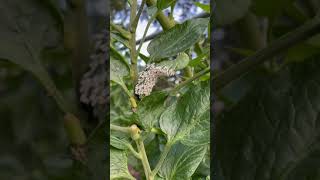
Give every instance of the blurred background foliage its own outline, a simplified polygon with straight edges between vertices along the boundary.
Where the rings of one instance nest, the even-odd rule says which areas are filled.
[[[94,52],[95,35],[105,30],[107,26],[108,4],[107,0],[70,1],[66,0],[43,0],[11,1],[1,0],[0,35],[1,39],[0,46],[0,124],[1,131],[0,170],[0,179],[31,180],[96,179],[106,179],[107,165],[108,163],[106,159],[107,154],[105,126],[106,113],[103,120],[93,115],[92,107],[80,102],[79,86],[83,73],[87,71],[90,63],[89,53]],[[63,96],[66,105],[81,121],[82,126],[88,138],[86,150],[88,158],[85,165],[73,160],[75,154],[70,151],[70,143],[63,124],[64,120],[64,113],[46,88],[54,91],[55,86]]]
[[[320,95],[318,74],[320,48],[319,44],[320,22],[319,16],[320,3],[316,0],[215,0],[216,8],[213,13],[214,17],[213,44],[212,60],[215,75],[213,85],[223,85],[214,89],[215,100],[213,106],[216,127],[212,139],[217,151],[213,159],[214,167],[216,169],[215,178],[233,180],[272,180],[276,179],[287,180],[298,179],[302,180],[313,179],[319,179],[320,162],[318,156],[320,151],[319,147],[319,99]],[[237,73],[241,71],[240,75],[225,83],[226,77]],[[241,64],[251,64],[250,68],[241,68]],[[259,63],[254,65],[254,61],[260,59]],[[272,53],[264,50],[277,50]],[[227,70],[232,67],[232,71]]]

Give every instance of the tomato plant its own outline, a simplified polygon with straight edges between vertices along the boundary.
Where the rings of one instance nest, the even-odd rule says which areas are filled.
[[[209,151],[210,139],[210,56],[209,52],[210,46],[210,38],[207,32],[209,22],[209,18],[197,18],[189,19],[181,23],[176,22],[173,17],[175,1],[160,0],[156,2],[152,0],[143,0],[138,8],[137,0],[127,1],[130,6],[130,26],[126,28],[111,22],[110,59],[110,89],[111,93],[110,102],[110,157],[111,179],[129,179],[140,178],[149,180],[160,179],[184,179],[199,178],[206,179],[210,178],[209,173],[210,168],[209,163],[210,155]],[[164,30],[148,44],[148,56],[141,53],[141,48],[149,28],[153,21],[158,21]],[[140,16],[145,9],[148,13],[149,19],[140,42],[137,47],[136,33]],[[171,15],[167,16],[163,13],[163,9],[171,7]],[[119,44],[127,48],[127,54],[121,53]],[[196,3],[201,7],[208,10],[210,5]],[[145,67],[139,66],[144,61]],[[176,83],[181,78],[182,82]]]

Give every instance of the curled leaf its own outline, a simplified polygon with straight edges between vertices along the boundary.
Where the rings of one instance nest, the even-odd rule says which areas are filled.
[[[183,53],[179,53],[176,59],[174,60],[163,61],[159,63],[158,64],[158,65],[167,67],[171,69],[178,70],[185,68],[188,64],[190,59],[188,55],[189,54]]]

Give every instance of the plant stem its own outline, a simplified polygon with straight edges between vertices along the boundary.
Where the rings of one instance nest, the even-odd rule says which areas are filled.
[[[140,42],[138,49],[138,53],[136,54],[139,54],[141,49],[146,37],[146,35],[151,24],[154,20],[156,17],[158,13],[157,11],[149,20],[146,27],[141,41]]]
[[[152,177],[151,176],[151,170],[148,159],[146,153],[143,141],[141,138],[138,138],[136,141],[137,146],[139,150],[140,156],[141,154],[141,159],[143,167],[144,167],[145,173],[147,180],[151,180],[154,178]]]
[[[319,33],[320,29],[320,17],[316,15],[316,17],[295,30],[283,36],[279,39],[269,44],[269,46],[265,48],[260,50],[253,55],[247,58],[232,66],[223,72],[214,77],[213,81],[215,86],[214,87],[216,91],[222,88],[232,81],[247,73],[250,70],[256,66],[268,60],[287,49],[299,42],[303,41]]]
[[[137,27],[139,19],[143,10],[145,3],[146,5],[146,0],[143,0],[140,6],[139,10],[132,23],[133,28],[134,27]]]
[[[152,178],[153,177],[157,174],[161,167],[171,148],[172,146],[172,144],[171,143],[167,143],[165,146],[164,150],[163,151],[160,156],[160,158],[154,169],[151,173]]]
[[[132,2],[130,12],[130,28],[134,27],[133,26],[133,23],[136,15],[137,7],[137,0],[132,0]]]
[[[175,93],[180,89],[186,85],[190,83],[196,79],[197,79],[202,76],[209,72],[210,72],[210,67],[207,67],[207,68],[194,75],[194,76],[181,83],[174,88],[174,89],[170,92],[174,94]]]
[[[122,80],[122,83],[120,85],[122,88],[130,98],[131,96],[131,94],[124,82]]]
[[[89,64],[89,47],[88,24],[88,20],[85,0],[68,0],[67,3],[73,7],[69,9],[64,16],[64,47],[70,51],[70,56],[67,57],[71,64],[72,77],[73,75],[74,90],[76,94],[76,105],[78,113],[85,113],[81,107],[80,96],[80,82]]]
[[[136,158],[141,160],[142,158],[141,154],[134,150],[133,146],[130,144],[127,145],[127,146],[129,149],[133,154]]]
[[[164,30],[167,30],[173,27],[174,25],[175,27],[176,22],[173,20],[169,19],[166,15],[161,12],[157,14],[157,19]],[[156,1],[154,0],[147,0],[146,2],[149,7],[155,5],[156,5]]]
[[[134,21],[136,17],[135,12],[136,14],[137,8],[137,0],[132,0],[132,2],[130,14],[130,29],[131,37],[129,42],[130,48],[131,66],[130,71],[131,79],[132,79],[134,86],[136,83],[138,74],[137,63],[137,59],[136,44],[135,46],[136,40],[136,29],[137,25],[134,24]]]
[[[131,60],[131,64],[130,69],[131,73],[130,71],[131,78],[133,82],[133,84],[136,84],[137,80],[138,73],[137,64],[137,56],[135,47],[133,47],[134,43],[131,42],[134,41],[135,37],[136,36],[132,34],[132,38],[129,43],[131,48],[130,47],[131,53],[130,52]]]
[[[74,115],[71,113],[73,110],[72,105],[65,100],[61,93],[57,88],[55,84],[51,78],[49,74],[44,68],[40,68],[40,70],[36,71],[31,71],[36,77],[47,91],[53,98],[60,109],[60,110],[64,112],[65,116],[64,117],[64,124],[65,130],[70,142],[74,147],[76,149],[81,149],[81,146],[85,145],[87,141],[86,136],[81,126],[80,120]],[[23,39],[25,43],[24,43],[30,54],[35,60],[36,58],[36,62],[41,62],[39,58],[36,54],[36,52],[28,40],[23,38]],[[18,32],[20,32],[20,27],[16,25]],[[86,160],[84,159],[77,159],[83,162]]]
[[[116,131],[118,131],[126,133],[131,133],[131,131],[130,127],[124,127],[116,125],[110,124],[110,129]]]
[[[112,28],[117,31],[127,39],[130,39],[130,35],[132,35],[127,31],[118,25],[114,24],[115,23],[110,23],[111,27]]]
[[[122,83],[120,85],[129,97],[130,103],[132,108],[136,108],[137,106],[136,100],[132,93],[130,92],[124,82],[122,80]]]

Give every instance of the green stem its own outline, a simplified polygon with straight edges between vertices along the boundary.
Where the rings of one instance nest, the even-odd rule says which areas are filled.
[[[89,64],[88,62],[89,54],[89,48],[88,23],[88,18],[86,8],[86,4],[85,0],[71,0],[73,1],[68,1],[72,7],[68,10],[64,16],[64,47],[70,52],[70,56],[68,56],[68,60],[70,61],[71,65],[71,69],[73,78],[74,88],[77,98],[75,98],[77,107],[77,111],[81,113],[85,113],[81,107],[80,96],[80,82],[84,73],[85,73]]]
[[[169,15],[170,20],[174,20],[173,13],[174,13],[174,9],[176,2],[176,0],[171,6],[170,10],[171,8],[170,17]]]
[[[131,144],[127,144],[127,146],[129,149],[133,154],[136,158],[141,160],[142,158],[141,154],[140,154],[135,150],[134,149],[132,145]]]
[[[123,81],[121,81],[120,85],[122,88],[126,93],[130,98],[132,95],[130,91],[129,91],[127,87]]]
[[[316,15],[316,17],[295,30],[283,36],[277,40],[269,44],[269,46],[265,48],[260,50],[253,55],[247,58],[232,66],[223,72],[214,77],[213,81],[214,85],[216,91],[221,89],[229,83],[234,80],[245,74],[253,68],[262,63],[268,60],[272,60],[272,58],[287,49],[302,41],[303,41],[319,33],[320,29],[320,17]]]
[[[154,20],[156,17],[158,13],[157,11],[149,20],[146,27],[142,38],[139,45],[138,49],[137,54],[139,54],[141,49],[146,37],[146,35],[151,24]]]
[[[203,49],[200,44],[200,42],[197,42],[195,45],[194,51],[196,52],[197,56],[199,56],[203,54]]]
[[[131,131],[130,127],[124,127],[116,125],[110,124],[110,129],[116,131],[118,131],[126,133],[131,133]]]
[[[130,12],[130,28],[134,27],[133,26],[133,23],[136,15],[137,7],[137,0],[132,0],[132,2]]]
[[[66,133],[69,139],[69,140],[74,147],[77,148],[82,145],[86,144],[87,141],[86,136],[81,126],[80,120],[74,115],[71,113],[72,109],[73,109],[71,104],[67,102],[50,77],[47,71],[43,68],[39,69],[41,70],[31,72],[37,77],[40,82],[48,92],[53,98],[57,104],[60,109],[65,113],[64,120],[64,125]],[[31,56],[35,59],[36,59],[36,62],[41,62],[39,58],[36,54],[36,52],[34,48],[29,44],[31,44],[28,40],[23,38],[25,45]],[[20,28],[16,25],[18,32],[21,32]],[[39,66],[41,66],[40,63]]]
[[[168,18],[164,13],[161,12],[157,14],[157,19],[164,30],[167,30],[173,27],[173,25],[174,27],[176,23],[175,21]],[[147,0],[147,2],[146,2],[149,7],[155,5],[156,5],[156,1],[154,0]]]
[[[141,159],[143,167],[144,167],[145,173],[147,180],[151,180],[154,178],[152,177],[151,176],[151,170],[148,159],[146,153],[143,141],[141,138],[138,138],[136,141],[137,146],[139,150],[140,156],[141,154]]]
[[[115,23],[110,23],[111,27],[112,28],[117,31],[123,36],[127,39],[130,39],[130,33],[118,25],[114,24]]]
[[[174,88],[171,92],[173,94],[174,94],[180,89],[190,83],[196,79],[197,79],[202,76],[208,73],[209,71],[210,73],[210,67],[207,67],[207,68],[194,75],[194,76],[181,83]]]
[[[131,105],[131,107],[135,109],[137,106],[136,100],[132,93],[130,92],[124,82],[122,80],[122,83],[120,85],[126,93],[128,95]]]
[[[133,28],[134,27],[137,27],[138,22],[142,12],[145,4],[146,4],[146,0],[143,0],[140,6],[139,10],[132,23]]]
[[[131,78],[133,82],[133,84],[136,84],[138,75],[137,62],[136,42],[136,29],[137,25],[134,24],[134,21],[136,16],[135,14],[137,10],[137,2],[136,0],[132,0],[132,2],[130,14],[130,29],[131,37],[129,42],[130,48],[131,46],[130,51],[131,65],[130,72]]]
[[[157,174],[161,167],[171,148],[172,146],[172,144],[171,143],[167,143],[165,146],[164,150],[163,151],[160,156],[160,158],[154,169],[151,173],[152,178],[153,177]]]

